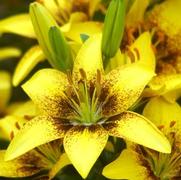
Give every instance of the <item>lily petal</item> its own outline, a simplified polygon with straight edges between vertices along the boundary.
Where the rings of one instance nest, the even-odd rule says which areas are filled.
[[[180,91],[181,87],[181,74],[170,74],[168,75],[159,75],[153,78],[151,82],[149,84],[150,90],[150,94],[152,94],[154,93],[158,95],[162,95],[165,96],[168,101],[172,101],[172,102],[176,100],[180,95],[179,89]],[[171,93],[173,92],[176,94],[171,96],[170,96],[170,92]],[[167,98],[167,94],[172,98]],[[149,93],[149,90],[148,91]]]
[[[70,160],[68,158],[67,154],[65,153],[61,155],[59,159],[56,163],[51,169],[49,173],[49,179],[53,179],[56,174],[64,167],[67,165],[71,164]]]
[[[131,141],[158,151],[165,153],[170,153],[171,151],[171,147],[169,142],[163,134],[157,129],[155,125],[143,116],[140,115],[136,113],[127,111],[128,112],[124,112],[119,115],[115,116],[112,120],[106,122],[104,126],[104,128],[108,131],[110,135],[119,137],[124,138]]]
[[[31,176],[45,169],[46,166],[48,166],[41,158],[41,156],[34,151],[32,151],[16,159],[9,161],[4,161],[5,153],[7,152],[3,151],[0,151],[0,176],[7,177],[22,177]]]
[[[151,34],[149,32],[145,32],[139,36],[130,48],[134,54],[136,58],[137,63],[143,64],[144,65],[154,72],[155,72],[156,61],[155,56],[153,50],[151,46],[152,45],[151,40]]]
[[[103,32],[102,31],[102,26],[104,26],[100,23],[98,22],[89,21],[85,22],[69,23],[65,25],[60,29],[65,29],[65,27],[69,29],[65,30],[67,31],[63,30],[65,36],[70,39],[79,43],[82,43],[80,36],[81,34],[85,34],[89,36],[91,36],[95,34]]]
[[[98,35],[91,36],[82,46],[78,53],[74,63],[73,75],[76,80],[79,79],[78,75],[80,76],[79,70],[82,69],[86,72],[87,78],[89,80],[93,80],[97,75],[97,70],[103,71],[102,57],[101,50],[101,41],[102,37],[101,34],[96,34]]]
[[[20,117],[14,116],[6,116],[0,120],[0,138],[4,139],[9,140],[13,137],[10,136],[14,135],[13,136],[16,134],[26,121],[26,120]]]
[[[35,38],[36,37],[34,32],[32,24],[30,18],[29,14],[21,14],[13,16],[7,18],[0,21],[0,33],[12,33],[27,37],[31,38]]]
[[[8,72],[4,71],[0,71],[0,82],[1,80],[0,87],[0,112],[4,110],[5,106],[6,106],[8,101],[9,101],[11,93],[11,81],[10,74]]]
[[[92,167],[98,158],[105,146],[108,138],[108,135],[106,131],[100,126],[89,126],[91,127],[76,126],[69,130],[66,134],[64,140],[64,147],[67,154],[70,160],[74,166],[83,178],[86,178],[90,171]]]
[[[143,166],[141,166],[141,163],[139,158],[139,154],[129,149],[126,149],[122,151],[120,156],[114,161],[107,165],[103,170],[103,175],[107,177],[107,178],[116,179],[122,179],[139,180],[143,180],[148,179],[149,171]]]
[[[16,67],[13,77],[13,84],[14,86],[18,86],[21,81],[26,77],[37,64],[45,59],[45,57],[40,47],[39,46],[35,46],[33,47],[26,52],[25,54],[19,62],[17,66]]]
[[[25,125],[17,134],[13,139],[10,144],[6,152],[5,159],[7,160],[11,160],[25,153],[38,146],[49,142],[63,137],[66,131],[69,127],[62,124],[60,119],[52,119],[51,117],[45,116],[39,116],[35,118],[26,123]]]
[[[121,113],[122,112],[126,110],[138,99],[142,92],[144,88],[148,83],[153,76],[153,72],[148,69],[144,66],[135,63],[135,64],[124,65],[124,66],[115,69],[106,75],[105,82],[103,85],[103,89],[107,90],[106,94],[103,94],[103,96],[109,96],[104,106],[103,107],[103,111],[104,115],[108,116]]]
[[[65,103],[65,97],[64,92],[68,84],[67,78],[66,75],[61,72],[57,70],[49,69],[44,69],[39,71],[28,81],[22,87],[24,90],[38,107],[43,114],[46,114],[55,117],[63,116],[65,111],[67,112],[68,108],[64,108],[68,105]]]
[[[129,27],[133,27],[139,25],[139,23],[143,21],[145,12],[149,4],[149,0],[143,0],[145,1],[139,0],[135,0],[127,14],[126,19],[126,25]]]
[[[0,61],[5,59],[7,58],[10,59],[8,58],[19,57],[21,54],[21,50],[17,48],[11,47],[8,47],[4,48],[0,48]]]
[[[176,103],[170,103],[166,101],[161,97],[154,97],[156,98],[152,98],[146,105],[143,112],[143,115],[148,118],[155,124],[159,127],[162,127],[162,130],[167,132],[171,130],[170,125],[173,123],[175,123],[175,125],[180,132],[181,124],[180,120],[181,118],[181,109],[179,104],[175,102]]]

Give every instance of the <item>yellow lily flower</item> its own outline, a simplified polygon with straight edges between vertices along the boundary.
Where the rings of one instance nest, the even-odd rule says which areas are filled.
[[[69,72],[67,76],[63,73],[59,71],[51,69],[43,69],[38,72],[27,82],[22,86],[25,91],[39,108],[41,114],[28,122],[24,126],[13,139],[6,152],[5,159],[11,160],[25,153],[38,146],[57,139],[63,138],[64,147],[69,159],[83,178],[86,178],[90,170],[104,148],[106,144],[109,135],[124,138],[153,149],[166,153],[170,153],[170,145],[168,141],[158,129],[148,120],[144,117],[136,113],[127,110],[139,97],[146,85],[152,77],[153,73],[143,65],[135,64],[126,65],[113,70],[105,75],[104,73],[101,55],[101,35],[98,34],[89,38],[82,46],[75,60],[72,75]]]
[[[133,4],[128,12],[127,17],[127,26],[125,35],[123,43],[125,45],[133,43],[137,36],[140,37],[140,32],[147,30],[151,31],[152,46],[155,51],[156,59],[156,66],[155,71],[157,74],[149,84],[144,92],[144,96],[148,97],[159,96],[163,96],[168,102],[173,102],[180,97],[181,93],[181,86],[180,88],[181,81],[180,54],[179,46],[180,42],[180,36],[181,24],[177,22],[180,17],[179,10],[181,8],[181,4],[179,0],[167,0],[159,4],[155,5],[155,7],[147,12],[145,11],[149,4],[147,0],[143,2],[145,3],[140,6],[139,0],[135,0]],[[137,20],[131,19],[133,13]],[[151,65],[151,61],[146,63]],[[152,64],[155,64],[154,60]]]
[[[9,161],[5,161],[4,159],[6,152],[5,150],[0,150],[0,176],[3,177],[7,177],[11,178],[16,177],[28,177],[44,171],[48,171],[48,173],[43,173],[38,177],[46,177],[46,179],[53,179],[54,177],[58,172],[58,171],[67,165],[71,163],[70,162],[66,154],[62,152],[61,148],[62,142],[63,141],[57,140],[43,145],[42,145],[34,149],[15,159]]]
[[[156,152],[147,148],[144,148],[138,145],[127,143],[127,147],[116,160],[111,163],[104,168],[103,173],[106,177],[113,179],[124,179],[141,180],[150,179],[148,180],[161,179],[180,179],[181,175],[180,167],[181,163],[181,125],[180,121],[181,115],[181,110],[180,106],[176,102],[172,104],[166,101],[161,97],[157,97],[150,100],[144,109],[143,115],[152,120],[164,133],[168,138],[172,146],[172,150],[171,154],[167,154]]]

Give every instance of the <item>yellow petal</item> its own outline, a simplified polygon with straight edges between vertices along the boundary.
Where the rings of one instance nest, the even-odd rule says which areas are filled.
[[[181,109],[178,103],[170,103],[166,101],[161,97],[154,97],[156,98],[152,98],[146,105],[143,112],[143,115],[148,118],[155,124],[160,127],[163,127],[162,130],[168,132],[170,129],[170,124],[174,122],[177,127],[181,127],[181,121],[180,123],[181,115]]]
[[[55,120],[50,117],[46,116],[39,116],[27,122],[25,125],[17,134],[13,139],[10,144],[6,152],[5,160],[11,160],[25,153],[38,146],[49,142],[63,137],[65,133],[67,125],[66,127],[61,124],[61,120],[59,119],[55,119]]]
[[[167,75],[158,75],[152,79],[152,80],[149,84],[150,90],[154,93],[158,95],[162,95],[166,97],[167,95],[170,96],[170,95],[172,92],[175,93],[170,100],[170,101],[174,102],[173,101],[180,96],[180,91],[179,91],[181,88],[181,74],[171,74]],[[169,101],[169,97],[168,98]]]
[[[98,158],[105,146],[108,138],[107,132],[100,126],[94,126],[86,127],[76,126],[78,127],[74,127],[67,132],[64,139],[64,147],[67,154],[70,160],[74,166],[83,178],[86,178],[90,171],[92,167]]]
[[[4,48],[0,48],[0,61],[3,60],[7,58],[19,57],[21,54],[21,50],[17,48],[11,47],[8,47]]]
[[[5,153],[5,151],[0,151],[0,176],[11,178],[9,177],[22,177],[31,176],[45,169],[46,166],[48,166],[41,158],[40,154],[39,156],[35,151],[32,151],[14,160],[8,161],[4,161]]]
[[[149,68],[154,72],[155,72],[155,68],[156,64],[155,56],[153,50],[151,46],[152,45],[151,40],[151,36],[149,32],[145,32],[139,36],[133,44],[134,45],[131,45],[130,49],[134,55],[137,62],[138,63],[142,64]]]
[[[68,158],[67,154],[65,153],[61,155],[59,159],[56,163],[51,169],[49,172],[49,179],[53,179],[56,174],[64,167],[67,165],[71,164],[70,160]]]
[[[144,88],[153,76],[153,72],[146,68],[146,67],[139,64],[128,64],[130,65],[125,65],[116,69],[113,70],[106,75],[105,82],[102,87],[107,90],[107,94],[109,98],[103,107],[103,111],[104,115],[108,116],[110,115],[117,114],[126,110],[138,99],[142,92]]]
[[[140,115],[136,113],[127,111],[128,112],[121,113],[120,115],[116,116],[111,120],[106,122],[104,126],[109,133],[111,135],[124,138],[131,141],[158,151],[165,153],[169,153],[171,152],[171,148],[169,142],[161,132],[157,129],[155,125],[143,116]]]
[[[0,112],[3,111],[8,102],[10,98],[11,92],[11,81],[9,73],[5,71],[0,71]]]
[[[67,105],[64,100],[65,96],[63,92],[67,86],[68,84],[67,78],[66,75],[61,72],[57,70],[49,69],[45,69],[38,71],[31,79],[22,86],[24,90],[29,96],[37,106],[42,113],[50,115],[54,117],[59,117],[64,115],[63,112],[67,111],[66,105]]]
[[[37,64],[45,59],[45,57],[40,47],[39,46],[35,46],[33,47],[27,51],[21,59],[16,67],[13,77],[13,84],[14,86],[18,86],[21,81],[26,77]]]
[[[139,180],[144,180],[148,179],[149,171],[143,166],[142,166],[140,161],[139,154],[135,152],[130,149],[126,149],[122,151],[120,156],[114,161],[107,165],[103,170],[103,175],[111,179],[122,179]]]
[[[23,125],[26,121],[26,120],[21,117],[14,116],[10,115],[12,116],[6,116],[0,120],[0,138],[7,140],[11,140],[12,136],[16,135],[19,130]]]
[[[142,22],[144,18],[144,14],[149,4],[149,0],[143,0],[145,1],[139,0],[135,0],[127,14],[126,19],[126,25],[129,27],[138,26],[140,22]]]
[[[19,35],[24,36],[31,38],[35,38],[35,34],[33,28],[30,18],[29,14],[21,14],[13,16],[7,18],[0,21],[0,33],[14,33]]]
[[[64,32],[65,36],[70,39],[79,43],[82,43],[80,36],[80,34],[85,34],[89,36],[91,36],[95,34],[103,32],[102,31],[102,24],[98,22],[88,21],[86,22],[72,23],[69,28],[68,31]]]
[[[10,114],[14,116],[22,117],[26,116],[33,117],[38,114],[38,111],[36,107],[32,101],[29,101],[25,102],[18,102],[12,103],[6,108],[7,114]]]
[[[97,70],[103,71],[102,57],[101,50],[101,41],[102,37],[100,34],[96,34],[98,35],[91,36],[82,46],[78,53],[74,63],[73,75],[75,79],[79,78],[80,77],[80,73],[79,70],[82,69],[86,72],[87,78],[89,80],[93,80],[97,75]]]

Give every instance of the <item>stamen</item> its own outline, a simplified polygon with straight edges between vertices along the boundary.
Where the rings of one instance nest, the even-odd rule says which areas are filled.
[[[176,123],[176,121],[171,121],[170,124],[170,128],[172,128]]]
[[[12,130],[10,133],[10,139],[11,141],[14,137],[14,132]]]
[[[136,52],[137,60],[140,60],[140,56],[139,51],[137,48],[134,48],[135,54]]]
[[[20,127],[17,121],[15,124],[15,125],[18,130],[20,130]]]
[[[87,80],[86,73],[82,68],[80,69],[79,70],[80,74],[83,80]]]
[[[127,54],[129,57],[132,63],[136,62],[136,59],[134,53],[129,49],[128,48]]]

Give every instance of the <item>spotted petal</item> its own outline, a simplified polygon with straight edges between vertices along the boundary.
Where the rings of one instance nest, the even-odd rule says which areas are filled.
[[[100,34],[99,34],[92,36],[84,43],[79,51],[75,60],[74,65],[73,74],[75,78],[79,78],[79,70],[82,69],[86,72],[87,78],[89,80],[91,80],[96,77],[98,68],[101,72],[103,69],[102,59],[101,50],[101,39],[102,39]]]
[[[64,140],[64,147],[67,154],[70,160],[74,166],[83,178],[86,178],[89,172],[101,153],[105,146],[108,138],[108,134],[107,133],[103,128],[99,126],[94,126],[86,127],[76,126],[78,127],[74,127],[67,132],[65,137]]]
[[[49,165],[44,161],[43,160],[39,154],[34,151],[32,151],[20,157],[10,161],[4,161],[5,153],[7,152],[3,151],[0,151],[0,176],[11,178],[9,177],[22,177],[31,176],[45,169],[46,165],[47,166]]]
[[[68,83],[66,75],[62,73],[59,71],[51,69],[45,69],[38,71],[31,79],[22,86],[25,91],[30,97],[33,101],[38,107],[43,114],[46,114],[54,117],[58,117],[63,116],[65,111],[67,112],[68,110],[68,106],[66,109],[65,97],[64,92],[66,88]]]
[[[109,116],[115,114],[117,114],[126,110],[139,98],[144,88],[153,76],[153,72],[148,69],[144,66],[135,63],[135,64],[126,65],[113,70],[109,73],[106,75],[105,82],[103,85],[103,90],[105,90],[103,96],[107,97],[107,101],[103,107],[103,111],[104,115]]]
[[[181,126],[181,121],[180,123],[181,115],[181,108],[179,104],[175,102],[174,103],[170,103],[166,101],[161,97],[154,97],[156,98],[152,98],[146,105],[143,112],[143,115],[148,118],[155,124],[160,127],[162,127],[162,130],[167,132],[173,130],[171,128],[173,124],[180,132]]]
[[[139,154],[129,149],[125,149],[117,159],[106,166],[103,170],[103,175],[111,179],[122,179],[139,180],[143,180],[148,179],[149,171],[143,166],[141,166],[141,162],[139,158]]]
[[[164,136],[156,127],[156,126],[147,119],[144,117],[136,113],[127,111],[128,112],[121,113],[121,114],[114,117],[109,121],[105,123],[104,128],[108,131],[110,135],[120,137],[142,145],[158,151],[166,153],[170,153],[171,149],[169,142]]]
[[[62,121],[58,119],[52,119],[51,117],[45,116],[39,116],[35,118],[26,123],[25,125],[17,134],[13,139],[10,144],[6,152],[5,160],[10,160],[15,158],[25,153],[38,146],[49,142],[63,137],[66,131],[69,126],[66,126],[60,122]]]

